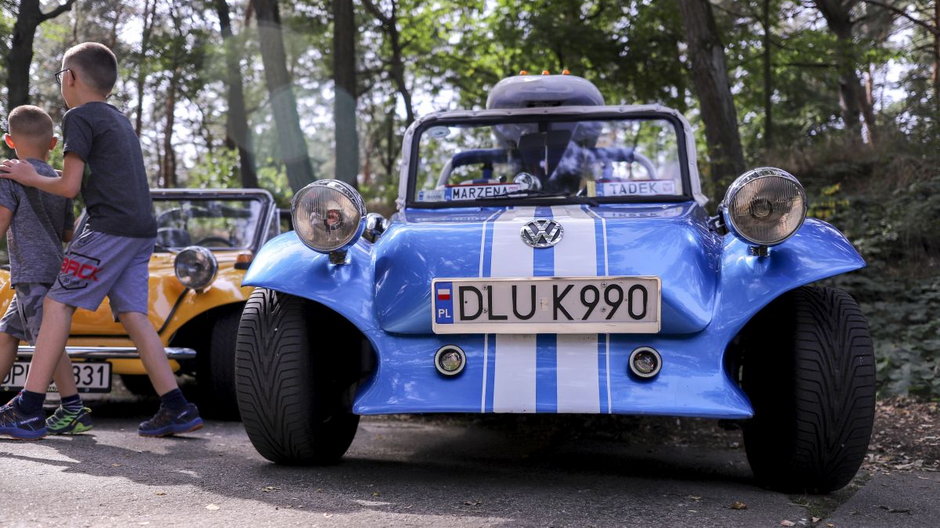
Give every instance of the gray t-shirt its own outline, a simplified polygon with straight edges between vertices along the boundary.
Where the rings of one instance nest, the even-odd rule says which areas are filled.
[[[7,236],[12,285],[23,283],[40,283],[53,284],[60,270],[63,259],[63,231],[72,229],[74,220],[72,201],[66,198],[21,185],[13,180],[1,179],[0,184],[0,206],[7,208],[13,213]],[[55,170],[44,162],[36,159],[27,159],[41,176],[57,177]]]
[[[148,178],[146,174],[139,140],[126,116],[113,106],[103,102],[90,102],[67,111],[63,119],[64,152],[76,153],[86,164],[85,177],[82,184],[82,195],[86,204],[90,228],[96,231],[119,236],[143,238],[156,237],[156,224],[153,214]]]

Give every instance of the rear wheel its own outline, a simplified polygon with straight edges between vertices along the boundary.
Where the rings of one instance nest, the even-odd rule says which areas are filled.
[[[351,412],[352,394],[359,377],[358,361],[359,343],[351,350],[312,344],[312,337],[330,336],[330,341],[336,341],[340,331],[347,323],[331,312],[312,316],[310,311],[317,306],[300,298],[275,291],[258,288],[251,295],[243,313],[238,331],[235,363],[237,399],[245,428],[251,442],[262,456],[274,462],[288,464],[328,464],[338,462],[353,440],[360,418]]]
[[[844,487],[856,474],[867,452],[874,419],[875,375],[873,349],[867,323],[853,298],[844,291],[826,288],[801,287],[780,297],[756,316],[741,335],[742,357],[741,382],[754,408],[754,417],[743,424],[746,452],[756,479],[765,486],[785,492],[827,493]]]
[[[120,378],[123,384],[128,391],[135,396],[148,397],[156,397],[157,395],[154,388],[147,375],[120,374]]]
[[[237,420],[239,415],[235,392],[234,370],[236,338],[241,312],[236,309],[217,314],[212,324],[208,346],[197,352],[196,363],[196,373],[197,393],[200,409],[208,417],[225,420]]]

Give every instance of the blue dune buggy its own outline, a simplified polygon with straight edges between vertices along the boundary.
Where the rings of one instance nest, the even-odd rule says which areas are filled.
[[[269,241],[257,255],[243,282],[257,287],[244,309],[237,337],[236,378],[239,408],[250,439],[262,456],[282,464],[321,464],[339,461],[354,437],[360,415],[402,413],[600,413],[699,417],[741,421],[749,461],[759,483],[781,490],[827,492],[845,486],[859,469],[870,439],[874,406],[874,360],[866,320],[848,293],[807,284],[864,266],[864,261],[839,231],[824,222],[806,218],[805,191],[793,175],[771,167],[743,173],[728,189],[716,218],[705,214],[690,125],[678,112],[659,106],[608,106],[590,81],[566,75],[508,77],[493,88],[485,110],[439,112],[419,119],[405,133],[397,214],[388,219],[366,212],[358,192],[338,180],[318,180],[297,193],[292,202],[293,231]]]

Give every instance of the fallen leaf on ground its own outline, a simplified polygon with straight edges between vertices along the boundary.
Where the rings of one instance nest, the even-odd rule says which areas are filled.
[[[738,501],[734,501],[730,506],[731,509],[736,510],[743,510],[747,509],[747,505],[745,503]]]
[[[787,520],[783,520],[780,522],[780,526],[791,527],[795,526],[795,523],[792,521]]]
[[[206,507],[206,509],[211,511],[215,511],[220,509],[220,506],[219,506],[215,504],[208,504]]]

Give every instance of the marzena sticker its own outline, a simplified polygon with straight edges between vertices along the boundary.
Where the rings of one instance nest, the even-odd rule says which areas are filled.
[[[471,200],[491,198],[505,195],[517,191],[522,190],[523,186],[519,184],[488,184],[484,185],[461,185],[445,188],[445,200]]]
[[[637,196],[660,195],[668,195],[675,194],[675,182],[672,180],[633,180],[635,181],[610,182],[598,183],[596,187],[597,191],[597,196]]]

